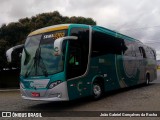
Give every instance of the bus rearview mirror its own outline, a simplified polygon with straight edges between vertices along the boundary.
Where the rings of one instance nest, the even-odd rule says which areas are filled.
[[[19,52],[19,57],[21,57],[21,53],[23,49],[24,45],[22,44],[20,45],[18,45],[11,48],[6,51],[7,62],[11,63],[12,61],[12,54],[15,50],[20,49],[21,49],[21,52]]]
[[[67,37],[62,37],[55,40],[54,45],[54,55],[57,56],[61,55],[62,53],[62,44],[64,40],[76,40],[79,38],[75,36],[65,36]]]

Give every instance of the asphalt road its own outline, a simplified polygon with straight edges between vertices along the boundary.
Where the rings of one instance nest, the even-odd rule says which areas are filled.
[[[106,94],[103,98],[97,101],[93,101],[92,99],[88,98],[81,99],[69,102],[54,102],[34,101],[28,101],[21,99],[20,93],[19,90],[9,91],[0,91],[0,111],[37,111],[35,112],[42,111],[52,111],[50,112],[59,111],[109,111],[160,111],[160,70],[156,73],[158,73],[158,79],[153,82],[148,86],[142,85],[127,89],[118,90],[113,92],[107,93]],[[115,117],[112,117],[108,119],[115,119],[119,120],[123,117],[119,118]],[[62,119],[65,117],[58,117],[58,119]],[[146,118],[141,118],[144,119],[151,119],[148,117]],[[106,118],[99,118],[98,116],[98,119],[105,119]],[[154,117],[153,119],[160,119],[155,117]],[[67,119],[73,119],[68,117],[67,117]],[[131,119],[129,118],[123,118],[124,119]],[[93,119],[97,119],[97,118],[94,117]],[[89,118],[84,118],[87,119],[91,119]],[[43,118],[41,119],[45,119],[47,118]],[[75,119],[79,119],[81,118],[77,118]]]

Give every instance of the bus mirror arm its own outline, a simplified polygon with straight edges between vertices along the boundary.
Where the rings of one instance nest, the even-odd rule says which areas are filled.
[[[23,51],[24,45],[25,44],[20,44],[22,45],[18,45],[11,48],[6,51],[7,62],[10,63],[12,62],[12,54],[14,51],[14,50],[18,49],[22,49]],[[19,57],[21,57],[21,53],[19,53]]]
[[[54,45],[54,55],[57,56],[61,55],[62,53],[62,44],[64,40],[76,40],[79,38],[75,36],[65,36],[67,37],[62,37],[55,40]]]

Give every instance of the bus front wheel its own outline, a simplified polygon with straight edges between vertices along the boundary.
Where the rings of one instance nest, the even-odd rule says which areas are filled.
[[[101,84],[97,83],[94,83],[93,86],[93,95],[94,99],[99,99],[102,95],[102,91],[103,93],[102,88]]]

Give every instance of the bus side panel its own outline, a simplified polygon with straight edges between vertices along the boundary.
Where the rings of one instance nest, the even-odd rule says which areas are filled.
[[[137,63],[136,58],[132,57],[128,57],[120,55],[108,54],[106,55],[100,56],[91,58],[89,71],[88,71],[87,75],[81,78],[78,78],[73,80],[69,80],[68,83],[69,96],[70,100],[75,99],[86,96],[92,95],[92,85],[94,81],[94,78],[98,77],[102,77],[104,80],[104,85],[105,91],[109,91],[121,88],[132,86],[138,84],[139,79],[140,71],[138,68],[138,64]]]
[[[107,54],[107,55],[100,56],[91,58],[89,71],[88,71],[87,75],[81,78],[78,78],[73,80],[69,80],[68,83],[69,97],[71,100],[86,96],[92,95],[92,86],[94,78],[96,78],[96,76],[101,77],[104,79],[104,85],[105,91],[109,91],[117,89],[131,86],[136,85],[141,83],[140,76],[141,73],[139,72],[143,72],[140,67],[141,63],[134,57],[118,55],[111,54]]]
[[[148,58],[146,61],[146,74],[148,72],[150,75],[150,81],[152,81],[156,79],[157,79],[157,69],[156,60]]]
[[[91,58],[90,63],[89,71],[88,71],[87,75],[81,78],[74,79],[72,80],[68,80],[68,84],[69,98],[70,100],[75,99],[86,96],[88,96],[92,95],[92,85],[96,77],[102,77],[104,80],[104,85],[105,91],[115,90],[116,89],[120,88],[120,86],[117,75],[116,70],[116,64],[115,66],[116,60],[115,55],[111,54],[107,54],[109,55],[105,55]]]
[[[127,87],[132,86],[138,84],[140,75],[140,71],[138,61],[137,62],[136,57],[124,56],[123,57],[119,55],[117,55],[117,71],[118,71],[117,73],[119,77],[120,83],[123,83],[124,86],[121,87]]]
[[[101,56],[93,58],[92,59],[94,60],[91,60],[91,69],[93,72],[94,73],[89,73],[91,74],[95,74],[92,76],[98,75],[102,77],[103,77],[104,81],[104,85],[105,91],[115,90],[116,89],[120,88],[120,85],[118,79],[116,67],[116,58],[114,54],[108,54],[106,55]],[[97,73],[94,72],[96,70],[93,69],[97,68]]]
[[[83,97],[92,95],[91,94],[91,88],[90,90],[92,83],[91,85],[90,79],[92,79],[88,76],[86,76],[86,77],[74,79],[72,80],[68,80],[67,84],[68,82],[68,92],[69,98],[70,100],[77,99]]]

